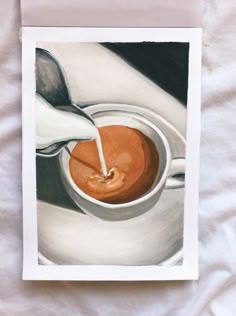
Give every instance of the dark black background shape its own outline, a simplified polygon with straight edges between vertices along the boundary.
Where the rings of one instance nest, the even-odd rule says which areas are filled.
[[[143,42],[139,43],[133,42],[135,43],[102,43],[102,45],[119,55],[131,65],[172,95],[185,105],[187,105],[188,77],[189,43],[171,42]]]
[[[104,46],[117,54],[135,68],[182,102],[185,106],[187,103],[188,77],[188,61],[189,43],[164,43],[144,42],[142,43],[103,43]],[[37,198],[46,202],[75,210],[79,210],[78,206],[70,198],[65,189],[60,176],[59,167],[60,169],[58,156],[50,158],[45,158],[37,156],[36,160],[37,180]],[[70,107],[68,99],[67,87],[60,86],[60,93],[54,93],[59,87],[48,86],[55,91],[41,90],[39,79],[36,86],[37,92],[46,98],[54,106],[58,108],[67,106]],[[42,55],[38,61],[43,65]],[[40,74],[37,75],[37,67],[36,70],[36,82]],[[45,72],[48,72],[47,65],[45,63]],[[62,90],[65,93],[62,95]],[[62,80],[62,86],[64,81]]]

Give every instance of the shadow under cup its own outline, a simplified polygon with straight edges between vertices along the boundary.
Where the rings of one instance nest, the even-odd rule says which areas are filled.
[[[115,221],[126,220],[140,215],[151,209],[157,202],[164,188],[170,166],[171,159],[171,155],[168,143],[162,132],[152,123],[144,117],[136,113],[128,112],[106,110],[93,113],[92,115],[95,121],[97,127],[116,125],[121,125],[130,127],[138,130],[151,139],[157,150],[159,155],[159,161],[158,172],[152,186],[145,194],[133,201],[127,203],[117,204],[112,204],[99,201],[83,192],[75,183],[71,177],[69,165],[70,156],[65,148],[63,149],[59,158],[61,169],[62,180],[69,195],[73,200],[85,213],[107,221]],[[67,146],[71,152],[76,145],[77,142],[70,142]]]

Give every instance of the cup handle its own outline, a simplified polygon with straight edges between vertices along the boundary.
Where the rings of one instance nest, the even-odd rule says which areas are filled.
[[[165,189],[172,189],[183,188],[185,184],[185,159],[183,158],[176,158],[171,161],[171,165],[169,170],[165,187]]]

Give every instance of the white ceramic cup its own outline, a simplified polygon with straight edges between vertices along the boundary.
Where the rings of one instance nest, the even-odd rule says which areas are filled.
[[[151,209],[158,201],[164,189],[172,189],[184,187],[184,181],[178,178],[179,175],[184,175],[185,171],[185,159],[181,157],[181,158],[172,159],[169,145],[167,139],[159,128],[142,115],[138,114],[135,108],[135,112],[129,111],[115,110],[113,109],[97,110],[96,106],[90,106],[90,113],[95,121],[97,127],[113,125],[122,125],[137,129],[150,138],[156,147],[159,154],[159,168],[152,187],[142,196],[130,202],[119,204],[112,204],[99,201],[83,192],[75,183],[72,178],[70,173],[69,164],[70,156],[65,148],[62,150],[59,158],[61,169],[62,180],[69,195],[72,199],[85,213],[107,221],[113,221],[126,220],[141,215]],[[67,146],[70,151],[76,146],[77,142],[70,142]]]

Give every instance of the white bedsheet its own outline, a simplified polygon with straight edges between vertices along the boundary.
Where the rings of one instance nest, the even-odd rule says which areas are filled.
[[[236,25],[236,0],[205,0],[204,19],[203,73],[201,165],[200,190],[200,280],[192,282],[109,282],[93,283],[77,282],[21,282],[22,258],[22,215],[21,192],[21,95],[20,44],[18,40],[19,18],[19,1],[15,0],[1,1],[0,12],[1,19],[0,44],[0,81],[1,91],[0,114],[0,255],[0,316],[37,315],[41,316],[58,315],[91,315],[164,316],[197,316],[201,315],[236,316],[236,253],[235,249],[236,239],[236,170],[235,166],[236,154],[235,136],[236,130],[235,118],[236,114],[236,47],[235,43]]]

